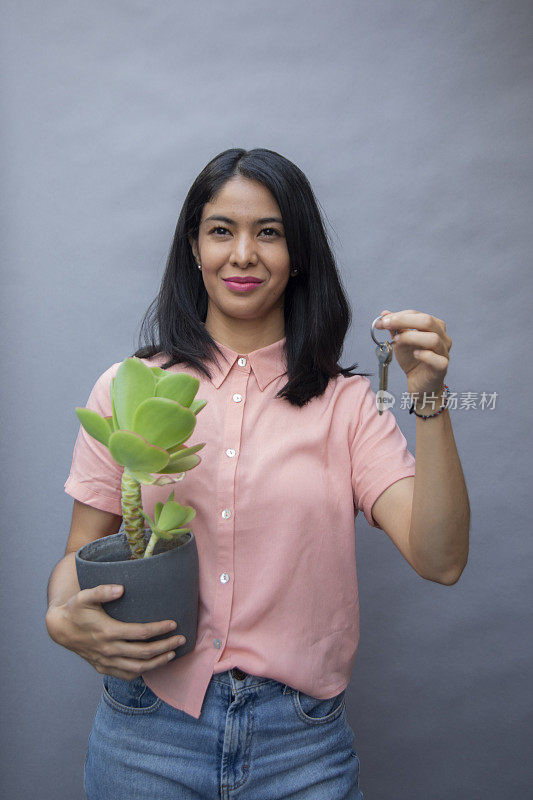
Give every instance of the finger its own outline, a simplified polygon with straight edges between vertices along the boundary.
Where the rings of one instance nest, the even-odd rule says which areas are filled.
[[[125,641],[118,641],[114,644],[114,657],[127,658],[144,661],[149,661],[167,652],[183,645],[186,640],[183,635],[177,634],[166,639],[148,643],[137,643]]]
[[[380,317],[384,318],[383,317],[387,316],[388,317],[395,313],[396,314],[403,314],[407,313],[414,314],[420,313],[413,309],[409,309],[399,312],[393,312],[387,309],[381,310]],[[376,323],[376,327],[384,328],[385,327],[391,327],[388,325],[382,325],[382,319],[378,319]]]
[[[377,328],[381,328],[383,327],[382,323],[382,319],[378,319],[376,322],[375,327]],[[380,312],[380,317],[382,317],[386,315],[391,313],[389,310],[385,309]]]
[[[448,352],[446,345],[438,333],[432,332],[426,332],[405,330],[393,336],[393,340],[394,345],[401,346],[418,347],[427,349],[439,354],[447,356]]]
[[[438,332],[442,331],[441,322],[434,317],[426,313],[410,310],[394,312],[387,315],[380,321],[383,328],[402,330],[407,329],[424,330]]]
[[[111,659],[107,665],[96,667],[97,671],[102,674],[109,674],[129,680],[143,673],[169,663],[175,657],[175,653],[172,651],[147,661],[123,658]]]
[[[108,630],[108,638],[116,640],[148,640],[155,636],[163,635],[175,630],[177,626],[175,621],[171,620],[167,620],[150,623],[128,623],[115,620],[109,617],[110,623]]]
[[[385,309],[380,312],[380,316],[383,316],[388,314],[397,313],[407,313],[405,312],[412,313],[420,313],[414,309],[406,309],[399,312],[393,312],[390,310]]]
[[[416,360],[426,363],[437,371],[441,372],[446,370],[450,361],[447,357],[437,354],[430,350],[414,350],[413,355]]]
[[[120,585],[110,584],[103,584],[93,588],[81,590],[76,596],[76,599],[80,604],[88,606],[93,606],[116,599],[122,595],[124,587]]]

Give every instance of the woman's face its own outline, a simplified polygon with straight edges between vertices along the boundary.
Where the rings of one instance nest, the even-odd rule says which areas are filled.
[[[249,320],[245,327],[255,326],[253,322],[271,329],[283,324],[283,297],[290,273],[289,255],[280,210],[274,197],[262,183],[242,177],[233,177],[226,182],[216,197],[204,205],[197,241],[189,239],[196,259],[202,266],[201,272],[209,299],[207,322],[216,320],[225,327],[235,325],[237,320]],[[227,280],[233,277],[259,279],[260,283],[253,283],[251,289],[245,284],[233,284]]]

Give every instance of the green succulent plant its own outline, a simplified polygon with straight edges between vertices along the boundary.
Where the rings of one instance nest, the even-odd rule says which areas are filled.
[[[153,520],[142,511],[141,485],[163,485],[182,480],[186,472],[199,464],[201,459],[196,453],[206,445],[201,443],[191,447],[184,446],[196,426],[196,416],[208,402],[195,398],[199,385],[198,379],[185,373],[170,373],[158,367],[148,367],[138,358],[132,357],[124,360],[119,367],[110,387],[112,416],[104,417],[90,409],[77,407],[76,413],[81,424],[87,433],[107,447],[114,460],[124,468],[121,486],[121,497],[124,527],[133,558],[147,557],[151,555],[159,538],[167,539],[191,530],[180,526],[188,524],[195,516],[195,510],[189,506],[183,506],[174,501],[174,491],[165,503],[156,503]],[[144,533],[145,520],[149,523],[152,535],[147,546]]]

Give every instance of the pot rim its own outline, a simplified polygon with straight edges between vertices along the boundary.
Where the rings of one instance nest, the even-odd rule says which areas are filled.
[[[96,561],[90,558],[84,557],[83,552],[87,547],[87,549],[103,539],[108,540],[112,538],[122,537],[127,540],[125,532],[122,530],[116,533],[101,537],[85,544],[75,552],[75,559],[86,563],[105,564],[125,564],[146,563],[154,559],[158,559],[183,547],[190,545],[194,537],[193,531],[187,532],[181,536],[188,536],[187,540],[178,545],[167,549],[162,552],[153,554],[148,558],[111,560],[109,561],[103,560]],[[149,528],[145,528],[145,531],[151,532]]]

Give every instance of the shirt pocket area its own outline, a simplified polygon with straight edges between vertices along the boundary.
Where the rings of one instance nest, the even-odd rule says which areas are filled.
[[[340,716],[345,707],[345,689],[332,698],[320,699],[315,698],[299,690],[295,690],[291,693],[294,709],[297,715],[301,720],[310,725],[317,725],[332,722]]]
[[[130,681],[109,675],[103,675],[103,699],[113,709],[130,715],[141,714],[147,714],[155,712],[163,701],[151,690],[140,676]]]

